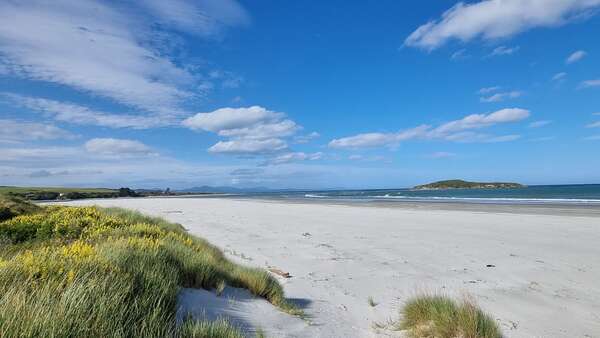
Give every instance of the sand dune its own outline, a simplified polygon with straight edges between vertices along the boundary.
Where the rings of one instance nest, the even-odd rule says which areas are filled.
[[[206,291],[184,290],[181,295],[183,307],[193,312],[201,314],[201,304],[212,304],[214,308],[224,309],[247,328],[262,328],[269,336],[320,337],[361,337],[398,335],[393,332],[373,329],[373,323],[396,317],[402,302],[418,292],[436,292],[458,297],[467,293],[475,297],[482,308],[493,314],[507,337],[600,337],[600,218],[571,212],[566,217],[556,213],[488,212],[494,208],[483,206],[456,211],[431,208],[400,208],[207,198],[154,198],[146,199],[90,200],[69,203],[131,208],[181,223],[190,231],[221,247],[232,259],[263,268],[276,268],[291,274],[291,278],[280,278],[288,296],[304,307],[308,318],[304,320],[279,313],[267,303],[230,288],[219,300]],[[377,305],[373,307],[367,302],[370,296]],[[204,315],[215,316],[209,309]]]

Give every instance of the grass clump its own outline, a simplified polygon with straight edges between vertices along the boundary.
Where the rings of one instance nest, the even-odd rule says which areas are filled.
[[[398,326],[399,329],[408,331],[409,336],[413,337],[466,338],[498,338],[502,337],[501,332],[496,323],[491,317],[478,308],[472,300],[466,299],[459,303],[449,298],[442,296],[421,296],[412,299],[406,303],[401,312],[402,316]]]
[[[184,338],[243,338],[245,337],[240,330],[232,326],[225,320],[219,319],[213,322],[205,321],[199,321],[187,320],[180,326],[179,337]]]
[[[123,337],[139,336],[150,337],[240,337],[239,331],[222,321],[212,323],[187,320],[183,325],[175,326],[177,296],[181,287],[214,289],[226,284],[247,289],[256,296],[263,297],[283,310],[292,313],[299,311],[286,300],[282,287],[268,272],[235,264],[226,259],[220,250],[204,240],[190,235],[179,225],[121,209],[102,209],[94,207],[75,207],[53,206],[43,208],[32,214],[25,214],[0,222],[0,260],[0,331],[3,337],[73,336],[100,337],[110,336]]]

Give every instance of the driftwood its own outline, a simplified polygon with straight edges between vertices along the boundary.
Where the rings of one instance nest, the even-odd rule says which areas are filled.
[[[275,268],[268,268],[268,271],[272,273],[280,276],[284,278],[291,278],[291,276],[289,272],[285,272],[279,269]]]

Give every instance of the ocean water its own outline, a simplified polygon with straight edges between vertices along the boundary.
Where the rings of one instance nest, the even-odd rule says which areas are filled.
[[[536,204],[548,203],[563,204],[600,204],[600,184],[591,184],[589,185],[541,185],[510,189],[458,189],[436,190],[390,189],[348,190],[300,191],[275,192],[244,194],[251,197],[263,197],[290,199],[320,199],[366,201],[418,201],[441,202],[501,203]]]

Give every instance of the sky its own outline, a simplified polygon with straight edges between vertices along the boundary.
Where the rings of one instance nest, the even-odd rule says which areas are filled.
[[[600,183],[600,0],[373,1],[189,0],[102,1],[90,0],[1,0],[0,5],[0,185],[160,188],[182,189],[201,185],[309,189],[342,188],[401,188],[436,180],[457,178],[485,181],[514,181],[527,184]]]

